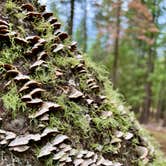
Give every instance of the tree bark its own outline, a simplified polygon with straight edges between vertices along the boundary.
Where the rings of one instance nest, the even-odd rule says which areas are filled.
[[[83,51],[86,52],[87,50],[87,0],[85,0],[84,3],[84,14],[83,25],[83,29],[84,29],[83,31],[84,35],[83,33],[84,38]]]
[[[116,88],[117,86],[117,71],[118,67],[119,53],[119,42],[120,32],[120,28],[121,18],[120,20],[121,12],[121,2],[122,4],[121,0],[118,0],[117,4],[116,15],[116,32],[114,46],[114,58],[113,63],[113,67],[112,71],[113,69],[112,79],[113,87]]]
[[[75,4],[75,0],[70,0],[70,16],[68,26],[68,33],[71,37],[71,39],[73,34],[73,30],[74,16],[74,12]]]

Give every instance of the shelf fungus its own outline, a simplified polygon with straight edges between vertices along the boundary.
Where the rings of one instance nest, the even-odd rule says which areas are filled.
[[[124,134],[124,139],[127,140],[131,140],[129,139],[133,138],[134,134],[129,132],[128,132]]]
[[[30,80],[30,77],[26,75],[22,74],[20,74],[14,78],[14,81],[19,82],[25,83]]]
[[[34,80],[31,80],[27,82],[22,86],[24,87],[20,88],[19,93],[21,93],[25,91],[33,88],[34,90],[34,88],[38,88],[41,87],[41,83],[38,82]]]
[[[79,91],[73,87],[72,86],[71,92],[69,96],[70,99],[77,99],[83,97],[83,93]]]
[[[32,115],[30,115],[30,118],[36,118],[41,116],[51,111],[55,111],[61,108],[61,106],[55,103],[49,102],[43,102],[43,103],[40,109],[37,111]]]
[[[72,42],[70,46],[69,47],[70,51],[74,52],[75,51],[77,50],[77,42]]]
[[[0,25],[4,25],[9,27],[9,24],[5,21],[1,19],[0,20]]]
[[[61,28],[61,23],[57,22],[53,23],[52,25],[55,31],[56,30],[57,30]]]
[[[48,58],[48,54],[44,51],[43,51],[39,53],[38,52],[37,59],[38,60],[46,60]]]
[[[39,134],[27,134],[25,135],[21,135],[17,136],[13,141],[12,140],[8,146],[11,147],[21,146],[24,145],[28,145],[30,141],[40,141],[41,139],[41,135]]]
[[[49,23],[52,24],[53,24],[58,21],[57,18],[56,18],[53,16],[51,16],[48,20]]]
[[[49,155],[58,148],[54,147],[56,146],[52,146],[54,145],[48,142],[45,146],[42,147],[38,156],[37,157],[39,158],[44,157]]]
[[[28,150],[29,148],[30,150],[30,146],[25,146],[27,145],[23,146],[25,145],[21,146],[17,146],[10,148],[9,149],[9,150],[14,151],[20,153],[22,153]]]
[[[60,132],[56,129],[58,128],[52,128],[46,127],[48,128],[45,128],[41,135],[42,138],[51,134],[59,133]]]
[[[19,37],[14,37],[14,40],[16,44],[26,46],[28,44],[27,40]]]
[[[32,72],[33,71],[40,66],[43,66],[44,65],[45,67],[46,63],[44,60],[38,60],[32,64],[29,68]]]
[[[26,39],[24,40],[26,40],[31,44],[33,45],[37,43],[41,38],[39,36],[35,35],[36,36],[30,36],[26,37]]]
[[[31,21],[35,21],[33,20],[37,18],[38,19],[42,19],[42,17],[41,13],[37,12],[35,12],[31,11],[33,12],[29,12],[26,14],[26,18],[24,19]]]
[[[53,49],[53,53],[58,53],[58,52],[63,50],[64,46],[63,44],[58,44],[54,50]]]
[[[60,32],[60,34],[59,32],[57,36],[61,39],[59,40],[63,41],[68,38],[68,34],[65,32]]]
[[[43,102],[43,100],[38,98],[34,98],[36,99],[31,99],[33,100],[29,101],[26,102],[27,106],[31,107],[35,107],[41,105]]]
[[[24,4],[21,6],[21,9],[26,10],[30,12],[34,11],[34,6],[33,8],[32,4],[28,3]]]
[[[13,78],[19,75],[20,74],[22,74],[16,69],[10,69],[12,70],[8,70],[6,73],[6,76],[9,77],[13,77]]]
[[[41,15],[43,16],[45,20],[47,20],[54,15],[52,14],[54,13],[49,12],[45,12]]]
[[[68,141],[69,141],[69,137],[68,136],[59,134],[59,135],[56,136],[52,142],[53,145],[56,146],[60,144],[61,143],[65,143],[63,142],[67,140]]]

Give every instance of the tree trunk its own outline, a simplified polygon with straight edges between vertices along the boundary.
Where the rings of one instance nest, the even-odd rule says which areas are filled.
[[[119,42],[120,32],[120,28],[121,18],[120,20],[121,12],[121,2],[122,4],[121,0],[118,0],[118,5],[116,11],[117,9],[116,14],[116,32],[114,46],[114,58],[113,63],[113,67],[112,71],[113,69],[112,79],[113,87],[116,88],[117,86],[117,71],[118,67],[119,51]]]
[[[75,0],[70,0],[70,16],[68,26],[68,33],[72,38],[73,33],[73,29],[74,17],[74,12],[75,4]]]
[[[84,5],[84,13],[83,26],[83,30],[84,28],[83,32],[84,34],[83,33],[84,38],[83,41],[84,39],[83,50],[85,53],[87,50],[87,0],[85,0]]]

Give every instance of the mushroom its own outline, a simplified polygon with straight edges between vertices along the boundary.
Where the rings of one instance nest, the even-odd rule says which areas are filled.
[[[0,34],[9,34],[9,30],[7,29],[0,29]]]
[[[57,22],[57,18],[56,18],[53,16],[49,18],[48,21],[50,24],[55,24],[53,23]]]
[[[74,163],[74,166],[78,166],[82,164],[84,161],[83,159],[75,159],[73,163]]]
[[[14,40],[16,44],[23,45],[24,46],[28,44],[27,40],[24,39],[19,37],[15,37]]]
[[[32,44],[33,44],[37,43],[40,39],[40,37],[36,35],[37,36],[30,36],[26,37],[26,39],[24,40],[26,40]]]
[[[4,29],[8,29],[8,26],[6,25],[0,25],[0,31]]]
[[[16,69],[11,69],[13,70],[8,70],[6,74],[8,76],[15,77],[19,75],[21,73]]]
[[[37,88],[41,86],[41,83],[38,82],[34,80],[31,80],[26,83],[24,85],[19,91],[20,93],[30,88]]]
[[[22,145],[24,146],[19,146],[13,147],[8,150],[10,150],[21,153],[26,151],[31,147],[29,146],[28,146],[24,145],[26,146]]]
[[[62,151],[59,152],[55,154],[54,153],[53,160],[58,160],[62,158],[66,153]]]
[[[58,34],[58,38],[59,37],[61,41],[63,41],[68,38],[68,34],[64,32],[62,32]]]
[[[26,10],[31,12],[34,11],[34,6],[33,8],[32,4],[28,3],[24,4],[20,7],[24,10]]]
[[[51,154],[51,152],[56,150],[57,148],[53,146],[54,145],[48,142],[45,146],[41,148],[39,155],[37,157],[39,158],[47,156]]]
[[[69,140],[68,136],[59,134],[59,135],[56,136],[52,142],[52,143],[54,146],[58,145],[62,143],[66,140]]]
[[[72,42],[70,46],[70,51],[75,51],[77,48],[77,42]]]
[[[31,22],[31,20],[34,21],[32,19],[36,18],[41,19],[42,19],[42,17],[41,13],[37,12],[28,12],[26,15],[26,19],[30,20]]]
[[[6,70],[10,70],[15,69],[16,71],[16,67],[12,65],[8,64],[4,64],[3,66]]]
[[[46,60],[48,56],[48,55],[45,51],[41,51],[43,52],[40,52],[37,59],[40,60]]]
[[[45,128],[41,135],[42,138],[49,135],[49,134],[53,134],[58,133],[58,132],[57,128],[52,128],[46,127],[48,128]],[[47,115],[48,115],[48,114],[47,113]]]
[[[44,18],[46,20],[52,16],[53,16],[53,13],[49,12],[44,12],[42,15]]]
[[[47,63],[43,60],[38,60],[35,62],[30,66],[30,70],[33,71],[38,67],[44,65],[42,64],[46,64]]]
[[[63,44],[58,44],[57,46],[53,51],[53,53],[56,53],[62,50],[63,50],[64,46]]]
[[[27,102],[27,106],[31,107],[35,107],[42,104],[43,102],[43,100],[36,98],[35,99],[31,99],[33,100]]]
[[[46,9],[46,5],[40,5],[39,7],[39,11],[42,12],[44,12]]]
[[[57,22],[56,22],[51,25],[55,28],[53,29],[56,30],[60,29],[61,25],[61,23]]]
[[[77,99],[83,96],[83,93],[74,88],[72,88],[71,94],[69,96],[70,99]]]
[[[0,19],[0,25],[5,25],[9,27],[9,24],[5,21]]]
[[[20,74],[14,78],[14,81],[20,82],[24,83],[30,80],[30,77],[26,75]]]
[[[31,98],[33,98],[41,96],[42,91],[43,92],[45,92],[45,90],[40,88],[35,88],[35,89],[31,91],[29,95],[33,97]]]
[[[24,135],[21,135],[17,136],[13,141],[12,140],[8,146],[10,147],[14,147],[18,146],[27,145],[28,144],[30,140],[37,141],[41,140],[41,138],[40,134],[28,134]]]
[[[124,137],[125,140],[131,140],[129,139],[133,138],[134,134],[133,134],[129,132],[125,134]]]
[[[42,106],[37,112],[30,116],[30,118],[35,118],[39,117],[44,114],[50,111],[59,109],[60,107],[61,106],[55,103],[49,102],[44,102],[42,105]]]

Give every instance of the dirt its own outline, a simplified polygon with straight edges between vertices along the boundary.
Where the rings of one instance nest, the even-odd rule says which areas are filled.
[[[166,128],[158,126],[157,126],[154,124],[149,124],[151,125],[146,125],[145,127],[156,140],[160,145],[160,149],[162,150],[166,157]]]

